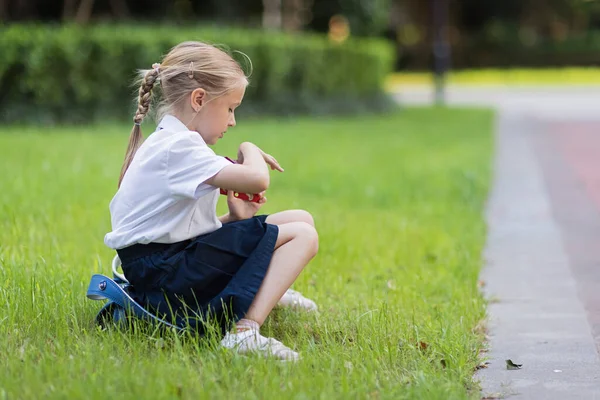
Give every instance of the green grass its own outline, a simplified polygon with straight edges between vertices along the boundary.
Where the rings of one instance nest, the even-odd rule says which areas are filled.
[[[476,86],[483,85],[583,85],[600,84],[600,68],[571,67],[567,68],[529,69],[525,68],[499,69],[484,69],[472,70],[450,71],[447,76],[447,82],[451,84],[470,85]],[[390,90],[407,85],[420,85],[432,83],[432,72],[399,72],[389,76],[385,86]]]
[[[153,398],[215,399],[314,398],[433,399],[478,398],[477,387],[471,379],[483,338],[474,328],[484,315],[484,303],[476,287],[486,230],[482,214],[489,184],[492,113],[487,111],[428,109],[409,109],[385,116],[338,119],[241,122],[216,149],[222,154],[234,155],[237,142],[251,140],[276,156],[287,172],[273,176],[265,214],[289,208],[303,208],[313,212],[320,235],[320,253],[300,277],[295,287],[320,304],[320,315],[302,315],[283,310],[274,312],[263,329],[302,353],[304,359],[296,365],[284,365],[255,357],[240,357],[218,348],[213,340],[139,332],[99,331],[92,321],[101,304],[84,297],[91,273],[109,274],[112,251],[103,245],[103,235],[111,229],[107,205],[113,195],[129,130],[129,125],[60,128],[0,127],[0,320],[0,398]],[[429,345],[424,351],[415,344],[421,341]]]

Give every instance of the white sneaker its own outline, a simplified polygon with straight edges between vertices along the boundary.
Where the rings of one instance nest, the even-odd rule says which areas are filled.
[[[302,309],[306,311],[317,311],[318,307],[315,302],[305,297],[300,293],[291,289],[288,289],[279,301],[277,306],[284,307],[290,307],[295,308]]]
[[[284,361],[296,361],[300,359],[299,354],[284,345],[280,342],[272,338],[267,338],[261,335],[258,330],[251,329],[234,333],[227,333],[221,342],[222,346],[228,349],[235,349],[239,354],[258,353],[267,357],[271,356]]]

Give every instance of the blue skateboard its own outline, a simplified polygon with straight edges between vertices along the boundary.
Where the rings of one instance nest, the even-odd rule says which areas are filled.
[[[87,290],[87,298],[94,300],[108,300],[96,316],[96,322],[104,328],[112,321],[119,326],[126,325],[127,317],[132,316],[147,321],[160,324],[164,327],[172,328],[178,331],[183,329],[178,326],[170,323],[156,316],[148,311],[134,300],[130,294],[132,287],[124,275],[118,272],[121,262],[118,256],[114,256],[112,264],[113,279],[101,274],[93,274]]]

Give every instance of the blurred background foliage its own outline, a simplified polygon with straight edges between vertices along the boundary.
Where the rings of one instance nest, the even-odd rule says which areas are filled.
[[[383,89],[384,78],[394,71],[425,71],[433,68],[432,43],[436,28],[451,49],[450,67],[454,70],[480,68],[594,66],[600,62],[600,0],[178,0],[166,2],[159,0],[0,0],[0,121],[74,121],[123,116],[131,113],[132,82],[136,68],[147,68],[178,41],[191,39],[204,40],[248,53],[253,62],[254,70],[244,112],[248,114],[323,114],[377,111],[389,108],[391,103]],[[434,15],[436,8],[445,10],[444,27],[436,26]]]
[[[391,106],[391,101],[383,92],[383,83],[393,65],[393,48],[381,39],[357,38],[338,43],[322,35],[306,34],[299,36],[287,33],[233,28],[160,25],[140,25],[102,24],[90,26],[67,24],[52,26],[36,24],[18,24],[5,27],[0,36],[0,119],[10,123],[23,120],[49,123],[70,121],[79,122],[133,116],[136,87],[130,86],[138,69],[147,69],[173,46],[185,40],[201,40],[221,46],[237,57],[250,76],[251,84],[246,92],[244,106],[240,108],[240,115],[341,114],[384,110]],[[230,50],[241,51],[250,58],[252,65],[242,56]]]
[[[397,57],[396,69],[422,70],[430,67],[434,0],[176,0],[172,1],[152,0],[0,0],[0,22],[29,21],[95,23],[105,21],[165,22],[206,26],[235,26],[256,29],[275,29],[290,32],[308,31],[326,33],[330,31],[333,16],[343,16],[348,25],[351,36],[373,36],[387,38],[396,45]],[[513,66],[595,65],[600,54],[597,50],[600,45],[600,0],[442,0],[449,11],[449,23],[446,30],[446,36],[452,46],[452,59],[454,68],[471,68],[506,65],[508,56]]]

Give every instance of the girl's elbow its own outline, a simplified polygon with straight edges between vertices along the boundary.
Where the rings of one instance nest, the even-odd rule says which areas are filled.
[[[270,183],[270,178],[267,173],[267,176],[258,176],[255,182],[256,188],[256,192],[258,193],[266,191],[269,187]]]

